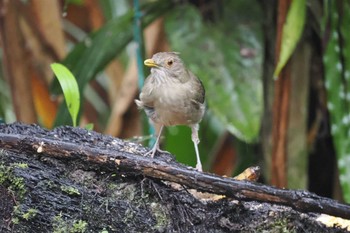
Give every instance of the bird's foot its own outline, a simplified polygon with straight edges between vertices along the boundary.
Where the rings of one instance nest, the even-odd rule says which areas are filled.
[[[152,148],[151,150],[144,154],[144,156],[151,156],[153,159],[154,155],[158,152],[159,153],[165,153],[170,154],[168,151],[162,150],[158,148]]]
[[[160,153],[165,153],[170,154],[170,152],[163,150],[162,150],[158,148],[157,151]]]
[[[197,163],[196,166],[196,170],[201,171],[199,172],[203,172],[202,165],[199,163]]]
[[[157,148],[152,148],[151,150],[144,154],[144,156],[150,156],[152,159],[157,151]]]

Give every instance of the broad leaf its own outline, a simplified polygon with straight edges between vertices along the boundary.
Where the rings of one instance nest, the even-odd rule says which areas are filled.
[[[262,71],[262,29],[258,19],[261,14],[258,4],[249,11],[242,11],[242,7],[245,8],[252,5],[244,1],[230,1],[226,5],[222,20],[217,23],[209,25],[203,23],[200,14],[195,8],[188,5],[174,9],[169,15],[166,20],[166,32],[170,40],[171,46],[174,51],[180,52],[180,56],[184,59],[187,67],[201,79],[206,89],[206,100],[212,112],[216,115],[229,131],[241,139],[250,142],[254,141],[257,137],[259,132],[263,105],[262,98],[262,83],[261,79]],[[240,12],[251,12],[248,17]]]
[[[281,49],[279,57],[278,63],[274,72],[274,77],[276,80],[280,72],[285,65],[292,54],[302,34],[304,28],[306,11],[306,0],[295,0],[291,2],[291,4],[287,16],[286,21],[283,27],[283,31],[281,45]]]
[[[59,82],[64,94],[66,104],[72,120],[73,124],[73,126],[76,126],[77,119],[80,107],[80,97],[78,85],[75,78],[71,72],[63,65],[58,63],[55,63],[50,65]]]
[[[349,139],[350,133],[350,118],[349,114],[350,98],[350,90],[349,86],[350,78],[350,34],[348,28],[350,21],[350,3],[345,1],[342,8],[338,8],[336,1],[330,1],[324,6],[329,8],[330,13],[325,20],[329,22],[329,29],[323,33],[330,33],[323,38],[329,38],[325,49],[323,59],[325,74],[325,85],[327,92],[327,106],[330,113],[331,132],[337,156],[339,174],[339,178],[344,198],[347,203],[350,203],[350,143]]]

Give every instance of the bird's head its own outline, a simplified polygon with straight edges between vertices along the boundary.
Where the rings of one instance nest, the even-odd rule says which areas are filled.
[[[176,78],[181,79],[187,71],[187,70],[184,65],[177,52],[161,52],[154,54],[151,59],[144,60],[144,64],[149,67],[151,67],[151,72],[155,72],[160,74],[161,75],[163,74],[168,77]]]

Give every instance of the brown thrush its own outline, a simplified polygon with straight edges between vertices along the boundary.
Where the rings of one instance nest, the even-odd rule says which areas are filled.
[[[187,69],[177,53],[173,52],[161,52],[153,55],[152,59],[148,59],[144,61],[144,65],[151,67],[151,73],[147,78],[139,96],[140,100],[135,100],[138,107],[145,110],[148,117],[155,123],[160,124],[160,128],[157,139],[152,150],[147,153],[154,157],[155,151],[160,151],[159,146],[159,139],[164,126],[185,125],[191,127],[192,133],[192,140],[194,144],[197,160],[196,170],[202,171],[202,167],[199,154],[198,147],[199,140],[198,136],[199,124],[205,112],[205,91],[201,82],[192,72]]]

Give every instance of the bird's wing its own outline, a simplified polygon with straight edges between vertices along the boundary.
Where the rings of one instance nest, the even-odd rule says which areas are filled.
[[[154,110],[155,99],[153,95],[152,94],[153,87],[152,78],[151,74],[145,81],[144,85],[139,96],[140,100],[135,100],[136,105],[141,109],[145,109],[144,110],[147,116],[153,120],[155,120],[155,108]]]
[[[194,91],[195,94],[192,97],[192,101],[202,104],[204,104],[205,100],[205,90],[203,85],[200,79],[199,79],[191,72],[190,71],[191,80]]]
[[[141,102],[143,107],[152,108],[154,108],[155,100],[155,96],[153,95],[152,94],[154,87],[153,79],[152,75],[149,75],[146,79],[143,87],[140,94],[140,102]]]

